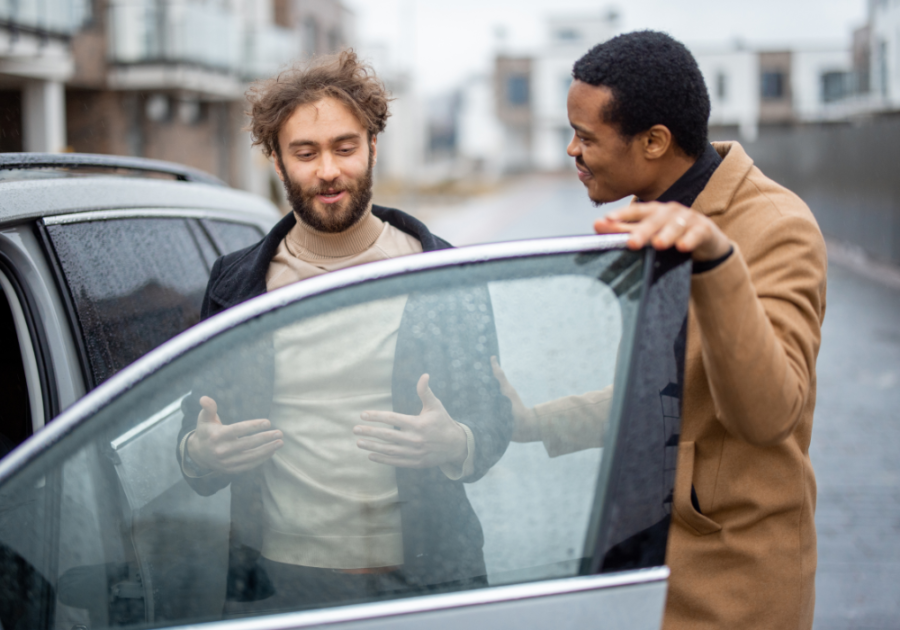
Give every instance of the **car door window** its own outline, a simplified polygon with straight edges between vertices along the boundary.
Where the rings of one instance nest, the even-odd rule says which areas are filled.
[[[239,322],[170,360],[158,361],[149,376],[122,388],[0,486],[0,512],[41,525],[30,528],[0,527],[0,543],[43,579],[32,617],[42,611],[48,627],[162,626],[327,608],[489,588],[663,564],[653,531],[662,524],[663,555],[671,488],[665,448],[678,431],[678,345],[687,303],[687,266],[662,266],[648,253],[614,250],[534,256],[431,268],[321,293],[300,301],[290,298],[304,283],[256,300],[271,307],[223,316]],[[208,471],[183,452],[197,425],[201,395],[214,399],[222,424],[267,417],[284,435],[284,446],[259,466],[236,474]],[[404,433],[416,430],[419,412],[441,408],[465,440],[464,458],[433,465],[402,461],[389,465],[372,461],[352,431],[361,424]],[[668,271],[679,280],[660,293],[653,284]],[[366,410],[402,414],[364,420]],[[661,615],[664,589],[648,610]],[[655,333],[640,322],[655,317]]]
[[[138,358],[199,321],[201,304],[208,277],[207,267],[195,243],[186,220],[162,218],[130,218],[111,220],[47,225],[46,229],[58,258],[71,297],[87,356],[93,385],[98,385]]]
[[[257,227],[251,225],[219,220],[205,219],[201,222],[215,244],[221,256],[252,245],[261,240],[263,235]]]

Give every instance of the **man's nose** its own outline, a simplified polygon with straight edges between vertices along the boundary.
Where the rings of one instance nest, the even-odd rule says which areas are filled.
[[[567,147],[567,154],[572,157],[576,157],[580,154],[580,150],[579,145],[577,141],[577,137],[574,133]]]
[[[322,181],[331,182],[338,178],[340,174],[340,170],[335,159],[331,154],[326,152],[322,156],[317,175]]]

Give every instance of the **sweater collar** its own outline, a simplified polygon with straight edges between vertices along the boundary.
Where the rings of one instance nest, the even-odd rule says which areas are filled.
[[[285,238],[285,243],[291,255],[306,260],[319,260],[343,258],[359,254],[370,248],[379,237],[384,227],[384,222],[372,214],[371,203],[364,215],[348,229],[339,233],[327,233],[316,230],[297,217],[297,222]]]

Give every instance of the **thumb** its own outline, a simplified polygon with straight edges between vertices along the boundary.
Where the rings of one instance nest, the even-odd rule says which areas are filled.
[[[217,414],[217,404],[213,399],[207,396],[204,396],[200,398],[199,402],[202,408],[198,417],[198,423],[208,423],[221,424]]]
[[[496,356],[491,356],[490,360],[493,374],[498,382],[501,390],[505,393],[504,389],[511,387],[505,373],[501,367]]]
[[[423,411],[429,409],[440,408],[442,405],[440,401],[435,395],[429,386],[430,376],[427,374],[423,374],[420,378],[417,384],[417,392],[419,397],[423,404]]]

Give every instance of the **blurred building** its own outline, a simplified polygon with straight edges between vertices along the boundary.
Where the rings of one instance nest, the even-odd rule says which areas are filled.
[[[0,1],[0,105],[0,151],[60,151],[66,147],[65,83],[73,76],[74,66],[71,38],[92,17],[90,0],[47,0],[30,2],[23,0],[19,2]]]
[[[538,50],[510,50],[501,44],[495,57],[492,76],[475,76],[462,88],[458,122],[459,156],[477,172],[495,176],[499,174],[533,170],[555,171],[565,168],[571,163],[565,152],[572,135],[567,116],[566,101],[574,62],[589,48],[614,36],[619,29],[617,12],[611,11],[604,14],[552,16],[545,23],[545,44]]]
[[[853,71],[852,50],[846,46],[836,45],[774,50],[753,50],[737,42],[734,46],[715,49],[694,47],[692,51],[704,76],[711,100],[710,128],[713,137],[738,137],[749,142],[756,138],[760,126],[772,126],[829,120],[838,115],[831,105],[847,96]]]
[[[353,42],[353,14],[338,0],[45,0],[22,0],[0,3],[0,30],[12,44],[0,49],[0,117],[3,121],[4,150],[63,150],[130,155],[171,160],[206,170],[235,185],[270,197],[280,193],[269,163],[256,151],[251,151],[248,133],[244,132],[244,93],[252,80],[273,75],[295,59],[338,50]],[[17,118],[20,122],[19,145],[14,142]]]

